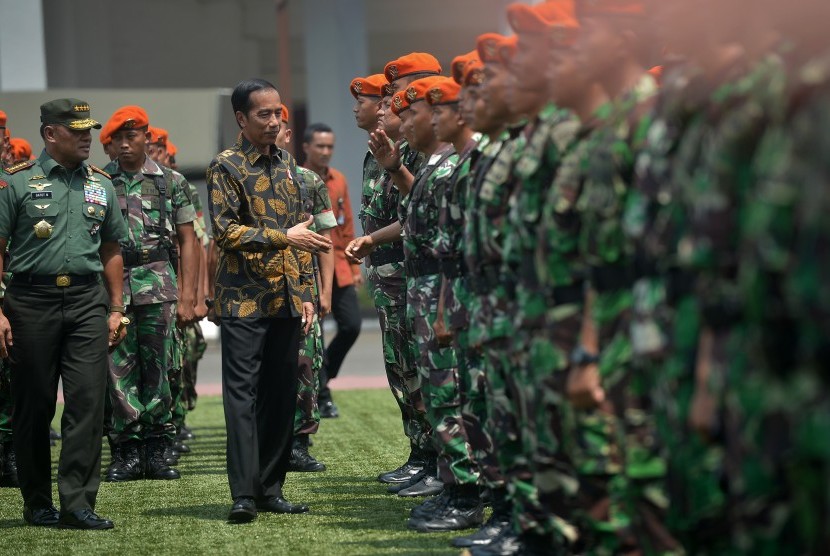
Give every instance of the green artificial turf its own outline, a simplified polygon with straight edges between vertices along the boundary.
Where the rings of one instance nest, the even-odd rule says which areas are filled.
[[[366,390],[335,393],[342,417],[323,421],[310,452],[329,467],[324,473],[290,473],[283,493],[289,501],[310,504],[311,513],[297,516],[262,514],[252,524],[228,525],[225,520],[231,504],[225,466],[225,433],[221,397],[200,397],[197,409],[187,417],[197,439],[189,442],[193,453],[183,456],[178,467],[183,477],[175,481],[141,481],[121,484],[103,483],[99,492],[97,511],[115,522],[115,530],[86,532],[27,527],[22,519],[22,500],[17,489],[0,488],[0,554],[284,554],[288,555],[455,554],[448,542],[454,534],[423,534],[407,530],[408,511],[422,499],[405,499],[386,493],[386,487],[375,480],[378,473],[399,466],[409,453],[394,400],[388,390]],[[104,465],[109,462],[109,449],[104,447]],[[53,454],[56,461],[59,443]]]

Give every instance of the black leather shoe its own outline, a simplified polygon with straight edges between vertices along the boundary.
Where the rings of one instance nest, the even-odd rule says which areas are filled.
[[[430,475],[426,475],[423,479],[413,486],[398,491],[397,495],[403,497],[412,497],[437,495],[443,490],[444,486],[441,480],[434,476]]]
[[[298,435],[293,442],[290,460],[289,462],[288,471],[299,472],[321,472],[326,470],[326,466],[317,460],[308,452],[309,435]]]
[[[409,457],[406,462],[397,469],[379,474],[377,478],[379,482],[390,484],[396,484],[405,482],[422,470],[425,466],[425,462],[420,450],[411,445]]]
[[[429,474],[428,470],[425,468],[420,471],[405,481],[400,483],[391,483],[387,488],[387,492],[395,494],[407,488],[409,488],[417,484],[425,477]]]
[[[409,519],[408,527],[422,532],[434,532],[453,531],[467,529],[481,525],[483,521],[484,507],[481,503],[477,487],[473,485],[458,486],[452,485],[446,489],[449,493],[446,503],[438,507],[434,513],[422,519],[415,517]]]
[[[185,444],[181,441],[177,440],[173,442],[173,448],[180,454],[187,454],[191,452],[191,449]]]
[[[145,469],[144,447],[138,441],[131,441],[126,443],[113,446],[113,463],[110,467],[105,478],[106,482],[123,482],[140,480],[144,479]]]
[[[309,506],[302,504],[293,504],[289,502],[282,497],[271,497],[257,502],[256,507],[259,510],[265,512],[285,514],[296,514],[307,513],[309,510]]]
[[[163,453],[165,463],[169,466],[173,466],[177,464],[180,458],[180,454],[173,447],[171,443],[165,447],[164,454]]]
[[[470,535],[454,538],[451,542],[452,546],[459,548],[466,548],[476,546],[485,546],[491,543],[507,528],[511,527],[510,522],[502,519],[494,519],[492,515],[491,518],[480,527],[477,531]]]
[[[170,467],[165,461],[164,453],[169,441],[163,438],[150,438],[145,441],[146,457],[145,478],[153,480],[175,480],[180,478],[179,472],[175,469]]]
[[[518,535],[513,531],[512,524],[500,532],[489,544],[483,545],[476,545],[468,548],[468,552],[473,556],[511,556],[520,553],[522,547]]]
[[[337,418],[340,416],[339,411],[337,407],[333,401],[322,402],[319,406],[319,411],[321,418]]]
[[[30,525],[36,526],[51,527],[56,526],[59,521],[59,512],[53,505],[45,508],[41,508],[33,510],[27,507],[24,507],[23,514],[24,520]]]
[[[195,436],[191,430],[185,426],[181,426],[176,438],[181,441],[191,440],[195,439]]]
[[[62,529],[91,530],[101,530],[112,529],[114,526],[113,522],[107,519],[99,517],[95,512],[90,509],[86,509],[70,512],[61,512],[58,523],[58,527]]]
[[[246,523],[254,520],[257,516],[257,510],[253,498],[245,497],[236,498],[228,516],[228,522],[233,523]]]
[[[414,507],[410,512],[410,517],[417,519],[427,519],[433,516],[445,506],[450,501],[450,490],[445,488],[438,496],[430,497],[419,505]]]

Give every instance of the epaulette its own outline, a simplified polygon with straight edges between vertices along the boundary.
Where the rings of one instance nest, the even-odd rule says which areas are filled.
[[[11,175],[29,167],[33,166],[36,162],[36,160],[29,160],[27,161],[21,162],[4,169],[7,174]]]
[[[108,179],[112,179],[112,176],[103,170],[95,166],[90,164],[89,166],[92,171],[98,173],[102,175]]]

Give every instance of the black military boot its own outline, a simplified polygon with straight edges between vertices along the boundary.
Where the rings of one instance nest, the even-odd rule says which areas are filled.
[[[445,488],[439,495],[428,498],[410,511],[410,517],[417,519],[427,519],[431,517],[441,510],[450,501],[451,489]]]
[[[19,484],[17,471],[16,454],[12,442],[10,441],[3,444],[2,449],[2,467],[0,467],[0,487],[18,488]]]
[[[408,527],[422,532],[436,532],[462,530],[478,526],[483,522],[484,507],[481,502],[477,485],[451,485],[446,488],[451,491],[447,503],[434,514],[423,519],[409,518]]]
[[[472,546],[467,549],[468,553],[473,556],[511,556],[521,553],[522,547],[519,536],[515,533],[512,522],[498,534],[490,543],[483,545],[476,545]]]
[[[145,478],[153,480],[172,480],[181,478],[179,472],[175,469],[170,467],[165,461],[165,448],[169,443],[167,439],[159,437],[150,438],[145,441],[145,449],[146,461]]]
[[[298,435],[294,437],[288,471],[301,472],[320,472],[326,470],[326,466],[308,453],[309,435]]]
[[[392,484],[397,484],[405,482],[424,468],[425,464],[423,453],[417,446],[411,445],[409,457],[407,461],[401,466],[394,470],[382,473],[378,477],[378,481],[383,483]]]
[[[172,444],[173,449],[180,455],[187,454],[191,452],[190,447],[183,442],[179,440],[174,440]]]
[[[454,547],[463,548],[488,545],[506,528],[511,527],[510,521],[511,515],[511,506],[507,498],[506,489],[502,487],[490,489],[493,511],[489,519],[474,533],[470,535],[455,538],[450,542]]]
[[[144,478],[145,466],[143,447],[140,441],[136,440],[131,440],[124,443],[114,445],[113,459],[119,458],[118,462],[111,465],[105,480],[109,482],[123,482],[140,480]]]
[[[115,470],[122,465],[122,448],[120,444],[113,442],[114,441],[107,436],[111,456],[110,463],[105,472],[105,481],[111,482],[111,476]]]

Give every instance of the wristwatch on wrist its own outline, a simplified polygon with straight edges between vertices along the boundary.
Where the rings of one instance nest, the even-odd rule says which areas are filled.
[[[598,363],[599,361],[599,355],[595,353],[589,353],[581,344],[575,348],[571,354],[570,359],[571,364],[575,366],[585,366]]]
[[[126,314],[126,307],[122,305],[112,305],[110,308],[110,312],[113,313],[118,312],[116,313],[121,313],[122,315]]]

